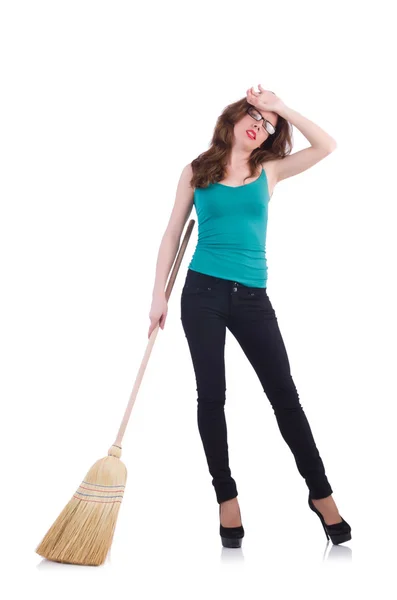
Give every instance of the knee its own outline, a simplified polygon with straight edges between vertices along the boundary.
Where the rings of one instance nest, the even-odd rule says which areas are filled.
[[[219,409],[224,407],[226,398],[225,392],[219,392],[221,393],[205,394],[206,395],[198,394],[197,400],[198,406],[200,410],[211,411],[215,411]]]
[[[291,380],[287,382],[284,381],[268,386],[264,390],[272,406],[275,411],[293,411],[302,410],[302,405],[301,405],[298,392],[294,383],[291,378]]]

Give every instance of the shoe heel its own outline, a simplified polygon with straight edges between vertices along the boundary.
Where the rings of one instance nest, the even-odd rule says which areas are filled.
[[[316,513],[320,520],[327,538],[327,542],[330,538],[332,543],[336,545],[343,543],[352,539],[351,532],[351,528],[349,524],[341,516],[342,522],[330,525],[326,525],[326,524],[322,515],[315,507],[312,501],[309,493],[308,503],[311,510]]]
[[[328,539],[329,541],[330,537],[327,531],[325,523],[321,520],[322,525],[328,542]]]

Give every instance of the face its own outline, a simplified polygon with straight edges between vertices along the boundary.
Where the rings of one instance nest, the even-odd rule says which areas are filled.
[[[247,113],[234,125],[234,132],[236,143],[246,149],[251,151],[262,145],[261,144],[271,135],[265,129],[263,120],[257,121]],[[271,123],[276,128],[278,117],[277,113],[266,111],[259,111],[261,115]],[[252,137],[251,138],[247,132],[248,129],[249,131]]]

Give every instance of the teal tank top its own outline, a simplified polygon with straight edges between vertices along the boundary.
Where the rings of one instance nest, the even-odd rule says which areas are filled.
[[[263,167],[260,176],[250,183],[234,187],[215,182],[204,188],[194,188],[194,203],[198,219],[198,241],[188,268],[208,275],[234,281],[250,287],[267,287],[266,240],[269,196],[268,181]]]

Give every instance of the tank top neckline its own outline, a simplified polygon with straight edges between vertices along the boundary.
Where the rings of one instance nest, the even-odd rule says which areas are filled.
[[[265,171],[262,165],[262,170],[260,174],[255,180],[248,183],[237,186],[232,186],[224,184],[217,182],[216,182],[212,185],[218,185],[227,188],[233,189],[244,188],[252,184],[254,184],[259,181],[265,172]]]

